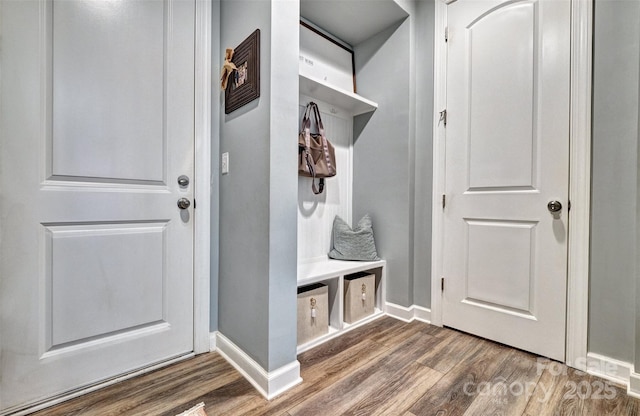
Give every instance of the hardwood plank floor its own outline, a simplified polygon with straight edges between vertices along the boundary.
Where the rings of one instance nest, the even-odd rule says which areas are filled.
[[[110,415],[154,415],[173,416],[202,401],[209,416],[222,415],[326,416],[339,415],[449,416],[454,415],[483,416],[611,415],[640,416],[640,400],[628,397],[624,389],[611,383],[528,353],[449,329],[436,327],[419,322],[405,323],[386,316],[299,355],[303,383],[268,402],[217,353],[204,354],[191,359],[117,384],[33,414],[37,416]]]

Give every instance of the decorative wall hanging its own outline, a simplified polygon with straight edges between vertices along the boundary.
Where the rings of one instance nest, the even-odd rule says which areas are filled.
[[[226,60],[223,69],[223,79],[226,75],[225,70],[231,71],[228,75],[228,80],[225,91],[225,114],[228,114],[252,101],[260,96],[260,30],[256,29],[253,33],[234,49],[227,49],[227,55],[231,61],[228,64]]]

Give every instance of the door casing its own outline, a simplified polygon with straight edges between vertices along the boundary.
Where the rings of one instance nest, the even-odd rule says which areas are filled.
[[[570,179],[569,194],[571,209],[569,213],[567,291],[567,319],[565,364],[581,370],[586,370],[588,315],[589,244],[590,232],[591,132],[592,36],[593,3],[589,0],[571,0],[571,44],[570,127],[569,138],[570,146],[569,175]],[[433,158],[432,235],[431,304],[431,323],[442,327],[442,300],[441,281],[443,266],[444,217],[441,203],[445,188],[445,153],[446,133],[444,123],[439,123],[440,117],[439,111],[446,109],[447,46],[445,40],[447,21],[447,5],[457,0],[435,0],[434,89]]]
[[[212,168],[212,149],[212,115],[219,113],[212,106],[212,43],[213,27],[212,2],[205,0],[196,0],[195,17],[195,168],[195,199],[198,208],[194,210],[194,219],[195,223],[194,232],[194,352],[198,354],[210,351],[210,309],[211,267],[211,198],[217,194],[212,194],[211,178]]]

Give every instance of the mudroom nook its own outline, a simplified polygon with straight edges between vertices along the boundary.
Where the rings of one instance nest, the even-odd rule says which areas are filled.
[[[559,413],[628,415],[640,413],[640,286],[638,280],[640,206],[640,3],[636,0],[20,0],[0,1],[0,415],[164,415],[169,416],[378,414],[408,416],[462,414],[550,415]]]

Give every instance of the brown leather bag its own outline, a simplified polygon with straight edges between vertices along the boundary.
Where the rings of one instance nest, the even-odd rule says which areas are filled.
[[[323,192],[324,188],[324,178],[335,176],[336,174],[335,151],[333,145],[326,139],[320,113],[316,103],[310,102],[307,106],[302,122],[302,128],[299,134],[299,164],[298,171],[300,176],[312,177],[312,189],[315,195]],[[311,133],[311,118],[315,116],[318,133]],[[316,187],[316,178],[319,179],[319,185]]]

